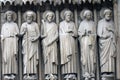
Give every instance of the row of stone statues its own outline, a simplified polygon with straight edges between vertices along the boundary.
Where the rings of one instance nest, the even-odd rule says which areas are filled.
[[[100,66],[102,74],[108,74],[106,73],[112,74],[114,71],[113,58],[115,55],[116,48],[114,24],[112,20],[112,13],[110,9],[105,9],[103,15],[104,13],[103,19],[100,20],[97,26],[95,23],[92,19],[92,12],[89,10],[84,10],[83,15],[82,13],[83,19],[83,20],[80,24],[79,28],[77,31],[77,26],[75,24],[72,20],[73,14],[70,10],[64,10],[62,16],[63,21],[59,23],[59,28],[58,26],[54,21],[55,16],[54,12],[50,11],[45,11],[43,14],[43,18],[41,27],[39,28],[38,24],[35,22],[36,18],[36,14],[32,11],[28,11],[24,13],[24,17],[25,21],[22,25],[20,31],[19,30],[18,26],[15,22],[15,18],[16,16],[15,12],[11,11],[7,11],[4,15],[6,22],[2,25],[1,34],[2,57],[2,73],[4,74],[4,78],[15,78],[17,74],[17,65],[16,56],[18,53],[18,42],[19,36],[23,36],[22,43],[23,65],[24,73],[24,78],[36,78],[38,59],[39,61],[39,46],[38,48],[39,40],[40,36],[42,40],[42,45],[45,70],[44,69],[45,75],[45,79],[48,80],[57,80],[57,75],[58,77],[57,71],[58,67],[58,45],[57,43],[59,39],[60,45],[61,68],[62,74],[64,79],[67,80],[71,79],[76,80],[77,76],[77,52],[78,54],[77,47],[77,41],[75,40],[79,39],[80,45],[80,51],[81,57],[82,75],[84,79],[84,80],[88,80],[91,78],[95,78],[96,54],[96,48],[97,44],[96,39],[98,34],[99,39],[99,43],[98,41],[99,46],[100,62]]]

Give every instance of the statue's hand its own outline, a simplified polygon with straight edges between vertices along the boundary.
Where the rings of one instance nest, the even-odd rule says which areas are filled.
[[[5,38],[3,37],[1,37],[1,41],[4,41]]]
[[[31,40],[31,42],[33,42],[37,41],[37,38],[36,37],[32,37]]]
[[[41,36],[43,38],[47,37],[47,34],[45,34]]]
[[[72,54],[71,54],[66,57],[70,60],[71,60],[72,56]]]
[[[105,40],[106,39],[109,38],[111,35],[107,33],[102,36]]]
[[[65,32],[67,33],[73,33],[73,31],[72,30],[68,30],[68,31]]]
[[[92,44],[89,44],[89,48],[92,49]]]

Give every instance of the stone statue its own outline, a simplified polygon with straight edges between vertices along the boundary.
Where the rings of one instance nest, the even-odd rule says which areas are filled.
[[[88,77],[86,74],[89,74],[90,77],[88,78],[95,77],[95,64],[94,66],[95,62],[95,56],[96,58],[95,54],[96,56],[95,52],[95,48],[96,36],[96,25],[92,19],[92,12],[89,10],[84,10],[83,15],[83,20],[80,25],[78,31],[79,38],[80,44],[81,48],[80,46],[81,50],[81,57],[82,69],[83,75],[86,75]]]
[[[27,11],[24,13],[24,17],[25,21],[22,25],[21,28],[20,33],[23,37],[22,43],[23,49],[23,56],[24,54],[23,60],[24,76],[25,74],[24,78],[28,77],[32,77],[30,75],[33,75],[35,78],[35,75],[37,72],[38,56],[38,48],[39,40],[38,40],[40,36],[39,26],[38,25],[35,21],[36,17],[36,14],[32,11]]]
[[[6,22],[2,25],[1,34],[2,53],[2,73],[4,74],[4,78],[15,78],[15,77],[17,73],[17,62],[16,58],[17,60],[18,48],[18,39],[16,35],[20,33],[19,32],[18,25],[13,21],[15,21],[17,17],[15,12],[11,11],[7,11],[4,15],[5,20]]]
[[[61,16],[63,20],[60,24],[59,27],[60,44],[60,46],[61,60],[62,70],[62,74],[66,77],[63,77],[67,79],[65,80],[69,79],[72,79],[76,77],[75,75],[76,73],[76,52],[77,54],[76,48],[76,44],[75,40],[77,36],[77,30],[75,24],[72,20],[73,13],[69,10],[63,10],[63,12],[61,12]]]
[[[54,76],[57,76],[57,66],[58,62],[57,58],[58,60],[57,56],[58,52],[57,54],[57,47],[58,33],[58,27],[56,23],[54,22],[53,22],[55,15],[52,11],[45,11],[43,15],[43,19],[42,21],[43,25],[41,27],[41,33],[43,48],[44,59],[45,71],[46,79],[49,80],[53,80],[51,79],[53,75],[54,78],[58,78]],[[55,80],[57,79],[52,79]],[[49,69],[48,67],[49,65]]]
[[[103,13],[104,17],[102,20],[100,20],[98,24],[98,28],[97,33],[99,37],[99,46],[100,60],[101,73],[105,74],[108,73],[109,73],[109,74],[114,72],[114,61],[113,57],[114,57],[116,51],[116,47],[115,36],[114,24],[112,20],[112,11],[109,9],[105,9]]]

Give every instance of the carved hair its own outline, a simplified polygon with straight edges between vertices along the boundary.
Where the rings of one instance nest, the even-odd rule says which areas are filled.
[[[43,19],[46,20],[48,16],[48,15],[52,15],[53,16],[52,19],[53,21],[55,19],[55,15],[53,11],[48,10],[44,12],[43,15]]]
[[[103,14],[104,14],[105,17],[106,13],[110,12],[111,13],[113,12],[109,9],[105,9]]]
[[[14,22],[17,18],[17,16],[15,12],[10,10],[6,12],[5,11],[4,18],[6,22],[7,20],[7,16],[8,14],[12,14],[12,19]]]
[[[26,11],[23,16],[23,17],[26,22],[27,16],[28,14],[32,15],[33,19],[34,22],[36,19],[36,13],[32,11]]]
[[[73,14],[71,10],[66,9],[61,12],[61,17],[64,21],[66,14],[70,14],[71,16],[71,20],[73,18]]]
[[[83,9],[80,13],[80,16],[82,20],[85,19],[87,13],[90,13],[91,15],[91,19],[93,15],[91,10],[87,9]]]
[[[92,12],[89,10],[85,10],[83,14],[84,19],[85,18],[87,14],[87,13],[91,13],[90,14],[92,18]]]
[[[107,8],[102,8],[100,11],[100,17],[103,18],[104,18],[106,13],[108,12],[112,13],[111,9]]]

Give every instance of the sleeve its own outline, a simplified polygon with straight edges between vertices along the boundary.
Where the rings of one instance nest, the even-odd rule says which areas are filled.
[[[17,23],[15,29],[16,27],[16,34],[19,34],[19,29]]]
[[[1,29],[1,41],[4,37],[4,23]]]
[[[63,33],[62,24],[63,26],[62,22],[59,24],[59,34],[61,35]]]
[[[78,29],[78,34],[81,38],[84,32],[84,29],[83,22],[81,22]]]
[[[23,35],[25,34],[25,24],[23,23],[20,30],[20,34]]]
[[[41,37],[40,36],[40,33],[39,26],[36,22],[36,28],[37,38]]]
[[[44,27],[42,23],[40,30],[41,29],[40,35],[42,39],[43,37],[44,39]]]
[[[102,31],[103,33],[102,28],[101,21],[98,23],[97,34],[99,37],[102,37]]]

